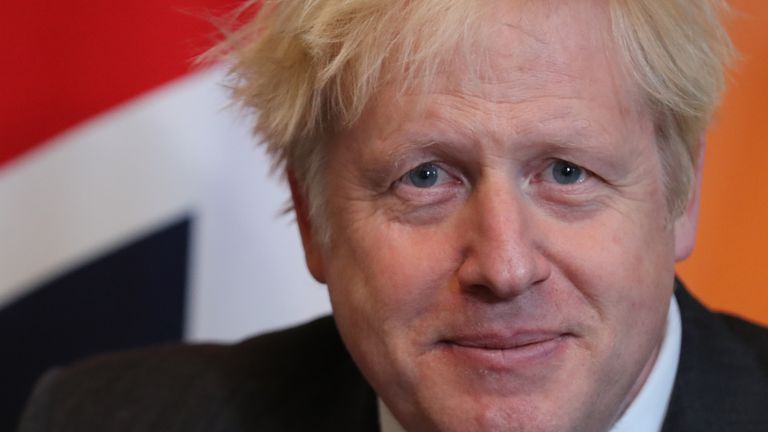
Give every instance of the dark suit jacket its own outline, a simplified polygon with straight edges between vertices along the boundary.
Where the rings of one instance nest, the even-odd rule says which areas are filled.
[[[332,319],[328,317],[292,329],[253,338],[233,346],[174,346],[101,357],[44,376],[34,393],[21,424],[20,432],[55,431],[207,431],[378,431],[378,423],[375,394],[359,373],[341,342]],[[682,315],[683,333],[680,365],[663,431],[768,431],[768,331],[735,318],[708,312],[680,286],[676,292]]]

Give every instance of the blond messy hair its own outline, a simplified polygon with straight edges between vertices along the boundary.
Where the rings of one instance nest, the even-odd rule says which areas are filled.
[[[259,10],[254,17],[228,35],[227,39],[212,51],[212,55],[230,57],[233,95],[240,104],[256,111],[255,132],[262,136],[277,169],[290,169],[310,204],[309,213],[322,238],[327,240],[324,205],[324,179],[321,173],[324,164],[325,144],[338,131],[353,124],[360,116],[378,87],[384,82],[396,79],[402,90],[428,82],[442,71],[448,70],[457,50],[468,47],[478,35],[481,16],[488,0],[250,0],[239,12]],[[663,164],[670,214],[676,215],[683,211],[688,196],[701,140],[724,88],[724,73],[733,49],[719,18],[727,6],[723,0],[609,0],[614,41],[628,71],[642,90],[645,101],[655,117],[657,143]]]

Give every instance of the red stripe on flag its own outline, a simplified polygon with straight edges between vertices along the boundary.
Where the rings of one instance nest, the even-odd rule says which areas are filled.
[[[0,39],[3,43],[3,61],[0,67],[0,79],[4,89],[0,98],[0,166],[60,132],[102,111],[189,71],[193,58],[202,52],[216,38],[216,30],[206,19],[207,14],[218,15],[234,6],[231,0],[129,0],[117,2],[110,0],[79,0],[57,1],[27,0],[2,2],[0,6]]]

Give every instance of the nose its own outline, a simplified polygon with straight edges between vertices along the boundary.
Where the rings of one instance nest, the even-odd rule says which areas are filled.
[[[505,300],[519,295],[539,283],[550,277],[551,265],[542,253],[540,241],[543,237],[536,234],[542,224],[537,219],[545,216],[538,214],[522,191],[505,180],[497,181],[490,180],[476,187],[464,209],[460,231],[464,246],[463,260],[457,272],[458,281],[463,291],[489,302]]]

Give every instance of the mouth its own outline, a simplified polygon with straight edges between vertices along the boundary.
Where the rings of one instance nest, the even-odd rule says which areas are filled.
[[[480,368],[487,370],[506,371],[518,370],[542,365],[556,357],[566,350],[569,343],[574,336],[570,333],[546,332],[524,332],[508,336],[493,334],[471,334],[454,336],[440,341],[439,346],[449,357],[463,364]]]

